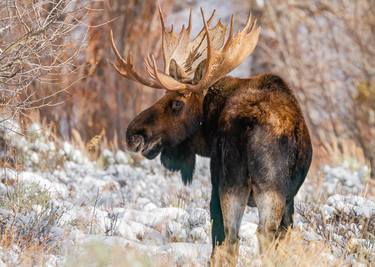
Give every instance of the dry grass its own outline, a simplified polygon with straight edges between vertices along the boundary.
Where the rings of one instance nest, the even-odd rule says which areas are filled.
[[[84,266],[102,266],[125,267],[170,267],[174,266],[167,255],[163,256],[157,256],[151,257],[137,250],[118,244],[105,244],[104,242],[96,241],[92,241],[80,248],[79,249],[79,253],[73,253],[69,255],[65,266],[69,267]]]
[[[284,239],[276,243],[267,251],[261,255],[261,266],[269,267],[278,266],[293,267],[297,266],[299,267],[322,266],[343,266],[344,264],[343,260],[332,258],[330,247],[325,241],[317,241],[311,242],[305,241],[303,234],[299,230],[295,230],[289,231]]]

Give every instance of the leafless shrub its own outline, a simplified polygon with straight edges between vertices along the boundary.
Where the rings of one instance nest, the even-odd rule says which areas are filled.
[[[85,41],[85,29],[79,28],[81,20],[87,12],[79,1],[69,0],[51,0],[31,1],[7,0],[0,3],[0,103],[2,120],[13,117],[17,112],[52,104],[53,97],[66,89],[70,82],[69,78],[72,74],[77,72],[77,68],[73,63]],[[80,76],[75,74],[78,80]]]
[[[108,210],[110,211],[107,211],[107,217],[105,223],[105,235],[108,236],[113,236],[117,234],[118,225],[118,221],[119,213],[112,210]]]

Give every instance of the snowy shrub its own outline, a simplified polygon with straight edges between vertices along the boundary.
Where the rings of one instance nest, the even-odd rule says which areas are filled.
[[[14,187],[8,187],[6,192],[0,195],[0,208],[9,209],[16,213],[26,213],[32,210],[35,206],[40,206],[44,207],[51,201],[51,197],[49,192],[45,189],[40,188],[38,184],[33,183],[29,185],[25,185],[18,182]]]
[[[118,150],[115,154],[115,160],[117,164],[131,164],[132,162],[132,158],[129,156],[130,155],[121,150]]]
[[[345,194],[360,194],[362,191],[363,193],[365,181],[369,174],[369,169],[365,166],[361,166],[360,168],[354,169],[349,168],[346,164],[335,166],[331,166],[325,165],[322,169],[322,174],[324,178],[323,186],[327,194],[328,195],[332,195],[338,192]]]
[[[186,229],[184,229],[182,224],[178,222],[174,221],[170,221],[172,222],[167,223],[167,237],[173,242],[178,242],[185,241],[187,238],[187,233]]]
[[[116,235],[117,234],[118,222],[119,213],[118,213],[111,211],[107,211],[107,215],[105,225],[105,235],[110,236]]]
[[[42,128],[38,123],[32,123],[25,131],[21,131],[21,129],[17,123],[10,120],[0,123],[0,142],[2,146],[0,149],[1,160],[7,159],[7,161],[13,163],[10,165],[33,170],[51,171],[62,166],[65,161],[67,156],[64,150],[59,149],[59,143],[56,138],[50,130]]]
[[[6,186],[6,190],[0,192],[0,247],[16,248],[22,251],[30,249],[37,249],[41,251],[51,251],[59,245],[58,240],[61,239],[64,233],[60,220],[64,212],[64,209],[56,205],[52,199],[50,192],[46,189],[35,183],[24,184],[18,181],[13,184]]]
[[[32,211],[25,213],[18,213],[3,209],[0,209],[0,231],[1,235],[0,244],[1,247],[17,246],[23,249],[31,248],[36,246],[43,251],[51,251],[59,245],[58,242],[63,236],[64,231],[62,229],[60,223],[60,219],[63,213],[63,209],[55,205],[51,202],[42,206],[34,206]]]
[[[207,241],[208,237],[208,236],[204,228],[202,227],[195,227],[190,231],[189,235],[192,241]]]
[[[334,255],[338,257],[342,256],[348,261],[370,262],[375,260],[375,202],[358,196],[349,196],[335,195],[328,198],[324,205],[310,204],[301,204],[296,207],[301,218],[300,226],[306,231],[306,239],[311,240],[325,240],[330,247]]]
[[[104,149],[101,154],[101,156],[105,165],[106,166],[113,165],[115,162],[115,158],[112,152],[113,151],[107,150],[109,149]]]
[[[366,165],[352,166],[347,162],[343,162],[342,164],[333,166],[327,165],[322,166],[319,171],[317,176],[308,177],[302,187],[299,193],[300,200],[309,201],[318,201],[320,202],[325,200],[329,197],[336,194],[349,195],[360,195],[367,189],[366,186],[369,180],[369,169]],[[371,197],[371,193],[367,195]]]

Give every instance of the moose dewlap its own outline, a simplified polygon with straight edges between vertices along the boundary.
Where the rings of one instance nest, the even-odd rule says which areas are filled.
[[[252,53],[256,46],[260,31],[251,15],[242,31],[234,33],[232,15],[229,28],[220,22],[211,28],[214,12],[207,21],[202,10],[203,28],[194,39],[190,40],[191,24],[191,12],[187,28],[183,27],[179,33],[166,29],[162,12],[159,6],[162,29],[162,49],[164,69],[160,71],[153,56],[148,56],[145,61],[147,78],[135,70],[131,54],[124,59],[117,49],[111,31],[111,41],[116,60],[114,67],[122,76],[153,88],[165,89],[165,95],[151,107],[141,113],[130,123],[126,132],[126,142],[129,150],[142,153],[147,159],[153,159],[159,155],[162,163],[168,170],[180,172],[184,184],[192,181],[196,155],[210,157],[212,191],[210,206],[212,225],[212,245],[211,266],[236,266],[239,249],[238,232],[246,205],[256,206],[259,210],[258,237],[263,248],[276,237],[280,236],[293,224],[294,198],[303,182],[310,166],[312,154],[312,147],[307,127],[298,104],[287,84],[280,77],[270,74],[262,74],[246,79],[225,76]]]

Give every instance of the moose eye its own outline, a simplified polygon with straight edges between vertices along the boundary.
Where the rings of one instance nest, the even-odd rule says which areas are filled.
[[[184,105],[184,103],[182,101],[174,100],[171,103],[171,109],[176,112],[181,110]]]

